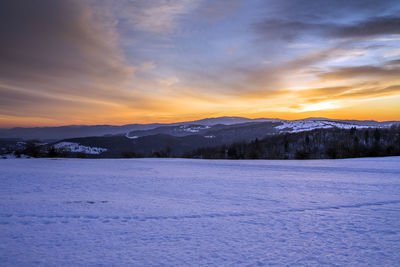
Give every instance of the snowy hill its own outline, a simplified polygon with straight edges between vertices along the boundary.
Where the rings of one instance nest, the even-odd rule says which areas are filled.
[[[209,118],[193,121],[178,123],[176,124],[179,125],[195,124],[200,125],[208,125],[208,126],[221,124],[226,125],[230,125],[246,123],[253,122],[274,122],[281,121],[280,119],[260,118],[252,119],[241,117],[228,117],[224,116],[226,117]]]
[[[22,128],[20,127],[8,129],[0,129],[0,138],[18,138],[26,140],[38,139],[39,140],[57,140],[69,138],[85,137],[90,136],[100,136],[111,135],[124,134],[130,131],[137,130],[143,130],[155,128],[163,124],[131,124],[127,125],[120,126],[104,125],[95,125],[91,126],[85,125],[75,125],[55,127],[44,127]]]
[[[358,128],[356,129],[371,128],[384,128],[389,127],[395,124],[400,124],[400,122],[386,122],[366,121],[344,120],[335,120],[320,118],[310,118],[299,120],[256,119],[253,120],[241,118],[224,118],[220,119],[206,119],[204,123],[226,122],[225,123],[205,125],[199,124],[199,121],[195,122],[198,124],[188,124],[172,126],[161,126],[153,129],[132,131],[127,133],[126,137],[134,139],[140,137],[161,134],[166,134],[174,136],[203,135],[201,136],[224,136],[231,135],[230,141],[261,138],[267,135],[285,133],[291,133],[309,131],[316,129],[338,128],[345,129]],[[240,121],[246,121],[243,123],[237,123]]]
[[[288,132],[292,133],[296,132],[309,131],[316,129],[337,128],[346,129],[357,128],[355,129],[370,128],[381,128],[390,127],[393,125],[399,125],[400,122],[385,122],[367,121],[345,120],[335,120],[320,118],[308,118],[308,119],[289,121],[281,121],[281,125],[274,127],[281,132]]]
[[[72,159],[0,160],[0,192],[1,266],[232,266],[263,266],[263,263],[278,266],[399,266],[400,212],[400,157],[383,158],[301,161],[297,160],[285,161],[237,161],[170,159],[110,160]]]
[[[81,144],[70,142],[61,142],[54,145],[54,148],[59,150],[61,149],[68,152],[75,152],[89,154],[99,154],[104,152],[108,150],[105,148],[94,147],[79,145]]]
[[[54,141],[71,138],[90,137],[95,136],[118,135],[125,136],[132,138],[158,134],[167,134],[175,136],[185,136],[193,134],[201,134],[204,136],[211,136],[216,135],[212,132],[217,130],[221,132],[223,129],[230,131],[237,126],[245,126],[249,128],[246,132],[249,133],[254,125],[258,125],[262,124],[269,125],[276,125],[275,129],[262,132],[265,135],[286,132],[293,132],[306,131],[321,128],[328,128],[335,127],[348,129],[354,127],[358,128],[375,127],[381,128],[385,127],[389,127],[394,124],[400,124],[400,121],[389,121],[385,122],[369,121],[345,120],[337,120],[322,118],[310,118],[299,120],[286,120],[263,118],[252,119],[240,117],[219,117],[215,118],[208,118],[195,121],[190,121],[165,124],[156,123],[148,124],[131,124],[119,126],[105,125],[83,126],[76,126],[46,127],[24,128],[0,129],[0,138],[18,138],[26,140],[36,139],[41,140]]]
[[[141,131],[154,129],[161,126],[178,126],[195,125],[208,126],[220,124],[227,125],[231,125],[249,122],[277,121],[277,119],[267,119],[263,118],[255,119],[251,119],[239,117],[220,117],[216,118],[209,118],[193,121],[188,121],[166,124],[159,123],[143,124],[129,124],[120,126],[108,125],[74,125],[54,127],[35,127],[27,128],[19,127],[8,129],[0,129],[0,138],[18,138],[28,140],[34,139],[43,140],[58,140],[71,138],[112,135],[125,135],[132,131]]]
[[[349,129],[354,127],[357,128],[366,128],[371,127],[366,125],[361,125],[346,123],[339,122],[326,120],[300,120],[298,121],[286,121],[282,122],[282,124],[278,126],[276,126],[276,129],[278,129],[282,132],[295,132],[310,131],[316,129],[321,129],[337,127],[338,128]]]

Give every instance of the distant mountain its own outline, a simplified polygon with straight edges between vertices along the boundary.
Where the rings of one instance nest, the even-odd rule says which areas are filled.
[[[131,155],[148,157],[155,156],[171,156],[178,157],[200,148],[228,145],[238,142],[249,142],[262,139],[271,136],[275,136],[287,133],[296,133],[315,130],[316,129],[347,129],[386,128],[399,122],[384,123],[376,122],[371,122],[327,120],[316,120],[306,119],[293,121],[274,120],[240,123],[227,125],[223,124],[209,125],[189,124],[170,126],[162,126],[151,129],[131,131],[124,136],[91,137],[67,139],[61,141],[69,152],[85,151],[93,157],[120,157],[124,155]],[[105,151],[98,154],[97,151]]]
[[[136,155],[142,157],[149,157],[157,155],[164,156],[179,156],[192,150],[201,147],[216,146],[221,144],[220,140],[207,138],[199,135],[194,135],[179,137],[162,134],[158,134],[156,135],[146,136],[136,139],[129,139],[124,136],[87,137],[81,138],[66,139],[52,145],[56,146],[61,143],[67,155],[73,157],[79,153],[80,155],[85,154],[90,157],[97,158],[117,158],[132,155]],[[104,151],[100,153],[90,153],[87,151]]]
[[[221,124],[226,125],[230,125],[243,123],[252,122],[272,122],[281,121],[280,119],[260,118],[252,119],[241,117],[228,117],[224,116],[226,117],[208,118],[194,121],[190,121],[181,123],[173,124],[171,125],[186,125],[190,124],[199,125],[209,125],[207,126]]]
[[[19,127],[10,129],[0,129],[0,138],[19,138],[27,140],[33,139],[44,140],[58,140],[68,138],[72,138],[92,136],[117,135],[119,134],[122,135],[130,131],[135,130],[142,130],[151,129],[163,125],[155,123],[156,124],[132,124],[120,126],[103,125],[87,126],[76,126],[74,125],[70,126],[48,127],[23,128]]]
[[[284,120],[263,118],[253,119],[238,117],[220,117],[216,118],[210,118],[194,121],[180,122],[168,124],[161,124],[157,123],[149,124],[131,124],[120,126],[103,125],[87,126],[73,126],[23,128],[0,129],[0,138],[17,138],[27,140],[33,139],[44,140],[48,142],[54,142],[58,140],[75,138],[90,137],[113,136],[119,135],[132,139],[161,134],[177,137],[182,137],[194,135],[199,135],[207,139],[217,138],[224,142],[233,142],[239,140],[250,140],[256,138],[261,138],[268,135],[289,132],[294,132],[307,131],[320,128],[346,128],[389,127],[400,122],[396,121],[384,122],[368,121],[346,120],[337,120],[322,118],[310,118],[299,120]]]
[[[195,149],[202,147],[209,147],[241,141],[250,141],[259,138],[278,133],[275,127],[281,123],[277,122],[251,122],[248,123],[225,125],[220,124],[212,126],[193,125],[169,126],[159,127],[151,130],[135,131],[130,133],[137,135],[128,137],[124,136],[89,137],[79,138],[65,139],[54,144],[64,143],[73,144],[74,147],[84,146],[88,152],[92,148],[97,151],[102,148],[107,149],[98,157],[121,157],[121,155],[131,152],[143,156],[151,156],[158,153],[159,154],[167,153],[171,156],[180,156]]]
[[[337,128],[348,129],[354,127],[359,129],[364,128],[376,127],[380,128],[385,127],[390,127],[391,125],[400,124],[400,122],[391,121],[391,122],[364,121],[348,120],[336,120],[320,118],[310,118],[299,120],[258,119],[253,120],[242,118],[233,118],[236,120],[227,120],[231,122],[236,121],[237,123],[226,124],[208,124],[212,122],[220,122],[216,119],[205,119],[209,120],[205,126],[197,123],[200,121],[190,122],[175,126],[161,126],[153,129],[132,131],[127,133],[126,136],[133,139],[145,136],[160,134],[165,134],[174,136],[203,135],[211,138],[224,136],[225,141],[229,141],[246,140],[265,137],[267,135],[289,132],[291,133],[296,132],[309,131],[315,129]],[[241,121],[246,121],[243,123],[238,123]],[[190,123],[196,123],[198,124],[188,124]]]
[[[26,140],[34,139],[43,140],[57,140],[69,138],[73,138],[94,136],[117,135],[124,135],[132,131],[147,130],[162,126],[168,126],[189,125],[193,124],[206,126],[220,124],[229,125],[247,122],[272,121],[276,119],[252,119],[237,117],[220,117],[218,118],[210,118],[193,121],[181,122],[166,124],[157,123],[147,124],[131,124],[119,126],[107,125],[96,125],[92,126],[82,125],[77,125],[53,127],[41,127],[25,128],[19,127],[8,129],[0,129],[0,138],[20,138]]]
[[[180,157],[198,149],[202,149],[210,147],[220,147],[226,145],[243,144],[285,134],[294,134],[321,129],[330,130],[349,129],[353,128],[363,130],[370,128],[379,128],[386,129],[395,125],[400,125],[398,121],[385,122],[346,120],[338,120],[319,118],[310,118],[299,120],[251,119],[236,117],[220,117],[186,122],[167,124],[135,124],[120,126],[75,126],[28,128],[17,128],[6,130],[2,130],[3,136],[13,134],[13,139],[0,138],[0,154],[10,154],[17,150],[21,154],[25,153],[38,156],[55,155],[73,157],[81,156],[99,158],[111,157],[115,158],[122,157]],[[53,139],[53,141],[39,142],[34,143],[25,141],[17,137],[26,139]]]

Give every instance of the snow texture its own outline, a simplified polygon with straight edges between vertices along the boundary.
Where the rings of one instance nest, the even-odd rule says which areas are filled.
[[[331,121],[309,120],[299,120],[297,121],[288,121],[282,122],[282,124],[275,127],[275,128],[285,132],[296,133],[294,132],[310,131],[316,129],[327,128],[331,128],[335,127],[345,129],[358,128],[356,129],[367,128],[370,126],[361,125]]]
[[[129,136],[129,132],[125,134],[125,138],[126,137],[130,139],[136,139],[140,137],[138,136]]]
[[[69,152],[81,152],[87,154],[99,154],[108,150],[105,148],[92,147],[80,145],[81,144],[70,142],[61,142],[54,145],[55,150],[56,149],[63,149]]]
[[[187,125],[183,125],[179,127],[181,129],[186,132],[193,133],[197,133],[201,130],[209,129],[211,127],[209,126],[195,126]]]
[[[282,161],[249,161],[162,159],[19,159],[0,160],[0,266],[252,266],[400,266],[400,157],[338,160]]]
[[[0,155],[0,159],[16,159],[17,157],[15,154],[11,153],[7,154],[2,154]],[[24,154],[22,154],[18,157],[20,158],[30,158],[30,157]]]

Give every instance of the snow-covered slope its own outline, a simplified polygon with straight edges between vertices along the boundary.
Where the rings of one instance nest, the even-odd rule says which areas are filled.
[[[334,121],[318,120],[315,121],[311,120],[300,120],[296,121],[285,121],[280,125],[274,128],[278,129],[283,132],[298,132],[314,130],[314,129],[329,128],[337,127],[338,128],[349,129],[353,127],[358,128],[368,128],[368,126],[358,125],[338,122]]]
[[[202,130],[208,129],[211,127],[209,126],[201,126],[187,125],[183,125],[179,127],[182,131],[192,133],[197,133],[201,131]]]
[[[56,149],[62,149],[68,152],[79,152],[87,154],[99,154],[108,150],[105,148],[94,147],[84,146],[77,143],[69,142],[61,142],[54,145],[55,150]]]
[[[346,120],[335,120],[323,118],[311,118],[295,121],[289,121],[277,119],[262,118],[252,119],[241,117],[219,117],[215,118],[209,118],[193,121],[188,121],[166,124],[152,123],[154,124],[131,124],[120,126],[103,125],[91,126],[73,126],[51,127],[23,128],[0,129],[0,138],[19,138],[27,140],[36,139],[54,141],[64,139],[83,137],[101,136],[110,135],[126,135],[127,137],[134,136],[143,136],[134,134],[134,132],[145,131],[149,131],[161,127],[188,127],[179,130],[186,132],[201,133],[206,128],[193,128],[194,124],[196,127],[203,126],[227,125],[232,126],[247,123],[277,123],[281,122],[286,123],[291,123],[290,125],[313,122],[315,126],[296,126],[295,129],[306,129],[311,127],[313,129],[317,126],[317,122],[321,122],[321,126],[327,127],[327,122],[347,124],[352,124],[360,126],[377,127],[388,127],[393,124],[399,124],[399,121],[390,121],[386,122],[368,121]]]
[[[18,157],[14,154],[12,153],[8,153],[10,154],[2,154],[0,155],[0,159],[16,159],[20,158],[23,159],[30,158],[29,156],[22,154]]]
[[[377,128],[390,127],[397,122],[382,122],[382,123],[374,121],[359,121],[333,120],[320,118],[310,119],[288,121],[282,121],[282,124],[275,127],[277,129],[281,132],[288,132],[292,133],[306,131],[310,131],[315,129],[332,128],[334,127],[344,129],[349,129],[354,128],[358,129],[367,128]]]
[[[278,119],[264,118],[260,118],[252,119],[241,117],[230,117],[226,116],[224,117],[208,118],[194,121],[175,123],[170,125],[187,125],[189,124],[206,125],[210,126],[219,124],[230,125],[238,124],[252,122],[274,122],[281,121]]]
[[[120,160],[38,159],[0,160],[0,266],[400,266],[400,157],[337,160],[294,161],[236,161],[161,159]]]

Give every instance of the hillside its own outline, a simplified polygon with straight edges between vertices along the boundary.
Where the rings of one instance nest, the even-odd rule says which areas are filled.
[[[376,129],[383,133],[388,133],[381,138],[395,146],[396,136],[399,122],[351,121],[347,121],[313,118],[293,121],[258,119],[254,121],[241,123],[241,118],[222,118],[218,120],[210,119],[194,122],[186,122],[181,125],[130,125],[141,129],[113,135],[66,138],[44,142],[31,140],[25,141],[17,138],[11,139],[0,139],[0,154],[16,153],[20,155],[25,154],[35,157],[40,156],[84,157],[101,158],[138,157],[184,157],[231,158],[299,158],[303,152],[303,158],[323,158],[332,156],[327,154],[326,150],[330,143],[340,143],[356,132],[357,139],[348,142],[363,144],[359,140],[365,140],[365,136],[358,136],[360,132],[371,133]],[[274,140],[265,148],[266,152],[257,152],[257,157],[250,148],[255,140]],[[310,141],[319,140],[320,147],[310,149],[303,146],[304,139],[308,132],[312,132]],[[237,145],[236,150],[247,150],[236,155],[228,155],[224,151],[221,155],[221,148]],[[338,157],[352,157],[373,155],[372,151],[363,153],[343,154],[338,153]],[[290,149],[282,152],[282,142],[287,142],[291,140]],[[207,125],[213,122],[220,122],[224,120],[232,124],[223,124]],[[379,153],[385,155],[392,155],[392,151]],[[390,141],[384,138],[390,136]],[[280,148],[275,147],[278,143]]]
[[[263,123],[266,125],[283,126],[278,127],[274,130],[272,129],[266,130],[265,134],[280,132],[284,132],[310,130],[318,128],[327,128],[331,127],[348,128],[354,127],[358,128],[369,127],[389,127],[394,124],[399,124],[400,122],[396,121],[381,122],[371,121],[341,120],[335,120],[323,118],[310,118],[292,121],[288,120],[272,119],[265,118],[251,119],[239,117],[219,117],[217,118],[210,118],[194,121],[188,121],[166,124],[155,123],[145,124],[129,124],[120,126],[108,125],[95,125],[91,126],[83,125],[77,125],[54,127],[14,128],[10,129],[0,129],[0,138],[17,138],[27,140],[39,140],[48,142],[52,142],[63,139],[84,137],[114,135],[125,135],[129,137],[142,136],[160,134],[167,134],[175,136],[184,136],[194,134],[201,134],[213,130],[215,131],[225,129],[235,125],[245,125],[251,123]]]

